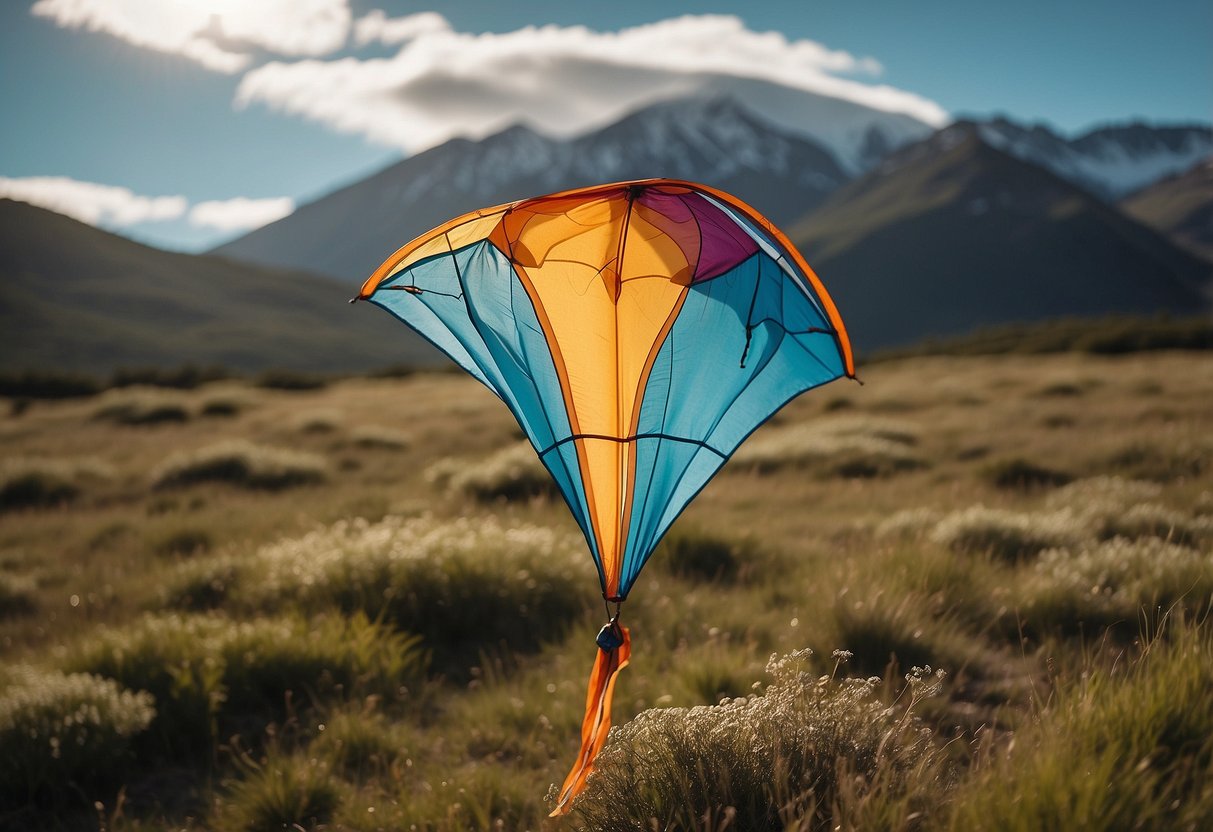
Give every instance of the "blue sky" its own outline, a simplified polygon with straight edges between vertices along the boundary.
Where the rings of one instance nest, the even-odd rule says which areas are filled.
[[[949,115],[1003,113],[1073,133],[1113,120],[1208,121],[1213,109],[1213,4],[1206,2],[1051,2],[983,3],[822,1],[696,4],[692,19],[683,5],[659,2],[454,2],[437,6],[382,0],[39,0],[37,15],[32,1],[0,3],[0,190],[50,194],[45,201],[98,224],[160,246],[197,251],[457,132],[482,133],[518,117],[508,109],[555,102],[536,117],[540,128],[560,124],[568,132],[593,125],[561,96],[595,101],[603,119],[641,93],[593,91],[592,74],[569,63],[577,49],[619,62],[639,61],[656,81],[653,88],[684,72],[733,71],[832,89],[939,121]],[[437,101],[428,91],[453,88],[426,51],[448,54],[456,74],[496,76],[459,84],[459,101]],[[521,56],[559,68],[552,76],[530,78],[523,89],[497,83]],[[381,76],[399,87],[378,89]]]

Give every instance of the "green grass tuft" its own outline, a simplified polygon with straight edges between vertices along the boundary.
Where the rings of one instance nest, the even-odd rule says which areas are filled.
[[[73,648],[67,659],[67,668],[112,678],[129,688],[149,691],[154,696],[159,714],[153,729],[156,751],[175,759],[204,761],[216,742],[231,726],[280,719],[290,708],[306,707],[319,700],[341,701],[349,695],[374,695],[396,699],[402,688],[420,683],[425,664],[417,639],[392,632],[363,618],[324,617],[311,622],[287,618],[234,622],[220,616],[153,615],[131,626],[106,629]]]
[[[220,819],[220,829],[244,832],[280,832],[284,830],[320,830],[329,828],[328,824],[342,804],[342,788],[325,766],[319,760],[274,754],[260,763],[245,761],[246,776],[230,785],[228,802]]]
[[[1207,776],[1213,761],[1213,643],[1208,626],[1197,629],[1176,626],[1172,639],[1152,643],[1140,657],[1106,666],[1097,665],[1060,680],[1058,702],[1018,735],[1014,744],[993,753],[977,774],[959,786],[948,805],[944,828],[955,830],[994,829],[1019,832],[1053,829],[1097,830],[1146,829],[1198,830],[1206,828],[1213,815],[1213,792]]]

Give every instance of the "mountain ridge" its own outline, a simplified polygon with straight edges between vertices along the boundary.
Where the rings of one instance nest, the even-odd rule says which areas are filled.
[[[864,350],[905,344],[928,333],[934,336],[960,335],[983,326],[1069,316],[1167,312],[1190,315],[1209,310],[1209,265],[1175,247],[1169,240],[1045,168],[1034,166],[987,143],[977,125],[957,124],[889,157],[879,168],[839,189],[813,212],[787,228],[789,236],[829,286],[855,342]]]
[[[433,364],[441,360],[436,351],[382,316],[353,313],[345,288],[328,279],[307,273],[253,266],[212,255],[190,255],[155,249],[21,201],[0,199],[0,370],[50,369],[105,373],[122,366],[222,365],[237,370],[289,369],[312,371],[364,370],[395,364]]]

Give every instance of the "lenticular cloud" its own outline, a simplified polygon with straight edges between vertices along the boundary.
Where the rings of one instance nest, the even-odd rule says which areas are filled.
[[[779,32],[752,32],[738,17],[714,15],[686,16],[607,33],[580,26],[527,27],[511,32],[474,34],[455,31],[436,13],[392,19],[374,12],[354,23],[358,43],[401,43],[395,55],[385,58],[272,62],[246,73],[236,92],[237,107],[259,104],[414,153],[460,134],[479,138],[518,120],[556,136],[570,136],[611,122],[630,110],[661,99],[700,92],[721,77],[751,79],[909,116],[932,126],[947,122],[947,114],[933,102],[895,88],[863,82],[851,76],[879,76],[881,64],[807,40],[790,40]]]

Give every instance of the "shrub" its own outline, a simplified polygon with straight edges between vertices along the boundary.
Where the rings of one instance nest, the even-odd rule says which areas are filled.
[[[752,571],[761,556],[752,542],[735,540],[713,534],[697,529],[673,529],[660,543],[653,556],[654,560],[672,574],[703,581],[724,580],[733,580]]]
[[[1118,537],[1134,539],[1154,537],[1182,545],[1197,545],[1213,539],[1213,518],[1192,518],[1184,513],[1157,504],[1145,503],[1130,507],[1122,513],[1111,513],[1103,517],[1098,532],[1103,539]]]
[[[302,414],[294,421],[294,429],[300,433],[318,435],[335,433],[343,420],[341,414],[332,410],[318,410]]]
[[[328,383],[328,379],[318,374],[306,373],[285,370],[265,371],[254,379],[254,384],[261,388],[288,391],[307,391],[323,389]]]
[[[12,805],[73,802],[84,797],[102,797],[102,791],[120,784],[132,760],[131,740],[147,728],[155,714],[151,695],[124,690],[115,682],[85,674],[66,674],[21,666],[4,669],[0,685],[0,797],[0,802]]]
[[[93,415],[94,419],[127,426],[140,426],[170,423],[183,423],[189,421],[191,414],[184,401],[162,392],[143,388],[107,392]]]
[[[478,462],[455,460],[444,460],[431,467],[426,474],[427,479],[440,485],[446,485],[450,490],[464,493],[481,501],[491,501],[496,499],[519,500],[558,495],[558,489],[554,479],[540,461],[531,445],[526,441],[508,447]]]
[[[1025,627],[1037,634],[1054,631],[1073,632],[1085,626],[1099,628],[1121,623],[1123,636],[1135,637],[1150,620],[1158,620],[1168,611],[1185,610],[1196,616],[1208,610],[1213,599],[1213,556],[1151,537],[1135,541],[1119,538],[1106,542],[1089,544],[1070,549],[1045,550],[1019,588]]]
[[[966,554],[989,554],[1002,560],[1017,561],[1028,559],[1049,548],[1065,546],[1084,539],[1087,535],[1086,523],[1068,510],[1049,513],[1025,514],[977,506],[968,509],[951,513],[938,522],[931,536],[934,541],[956,552]]]
[[[110,474],[107,468],[93,461],[26,458],[10,458],[0,462],[0,511],[54,506],[72,502],[91,484],[108,478]]]
[[[136,368],[120,368],[114,371],[109,383],[111,387],[127,387],[136,385],[182,389],[194,389],[206,383],[225,379],[230,377],[229,371],[218,365],[204,367],[189,364],[171,369],[154,367]]]
[[[68,658],[68,667],[112,678],[128,687],[152,692],[159,712],[154,728],[159,750],[185,760],[195,759],[213,746],[221,720],[226,726],[261,723],[284,715],[288,698],[297,706],[308,706],[314,697],[340,699],[351,693],[397,697],[400,687],[420,680],[425,663],[415,638],[393,633],[360,617],[349,621],[329,616],[313,622],[284,618],[237,623],[219,616],[158,615],[146,617],[132,626],[103,630],[75,648]]]
[[[403,433],[386,428],[374,426],[359,426],[351,431],[349,435],[349,442],[355,447],[368,450],[389,450],[393,451],[407,449],[411,443],[410,439]]]
[[[773,680],[764,692],[710,706],[648,710],[612,732],[583,793],[573,805],[583,828],[607,832],[644,829],[734,829],[757,830],[870,828],[858,818],[869,813],[911,815],[911,801],[929,802],[938,759],[927,730],[916,723],[910,710],[894,711],[877,697],[878,680],[817,678],[806,671],[809,651],[800,651],[767,664]],[[911,706],[936,690],[930,677],[915,673]]]
[[[31,614],[37,607],[35,597],[35,583],[31,578],[16,576],[0,572],[0,620],[21,615]]]
[[[95,395],[103,389],[102,385],[94,378],[81,374],[61,372],[28,370],[20,373],[5,372],[0,374],[0,396],[12,398],[39,399],[62,399],[87,397]]]
[[[1102,466],[1113,473],[1139,479],[1150,480],[1161,483],[1168,483],[1201,476],[1213,466],[1213,443],[1206,440],[1164,445],[1147,442],[1134,442],[1109,456]]]
[[[1021,458],[1012,458],[991,463],[983,471],[984,477],[996,487],[1003,489],[1011,489],[1026,490],[1064,485],[1072,481],[1073,477],[1062,471],[1037,464]]]
[[[213,545],[213,537],[210,532],[203,529],[188,527],[175,530],[162,535],[153,541],[151,548],[155,554],[162,556],[187,556],[207,552]]]
[[[859,478],[883,476],[924,467],[927,463],[909,448],[916,442],[915,432],[898,424],[866,419],[854,419],[810,424],[799,424],[773,429],[756,436],[741,446],[733,458],[735,467],[766,473],[789,468],[808,468],[824,476]]]
[[[199,414],[206,417],[219,417],[223,418],[234,417],[245,411],[251,405],[245,397],[230,393],[225,393],[208,397],[201,404],[199,408]]]
[[[188,610],[204,610],[217,608],[225,603],[236,588],[246,572],[247,558],[225,556],[194,560],[180,565],[169,579],[162,585],[159,600],[165,607]]]
[[[196,451],[176,454],[170,457],[152,473],[152,483],[154,488],[175,488],[205,482],[222,482],[253,489],[278,490],[320,482],[327,478],[327,465],[321,457],[311,454],[260,446],[241,440],[233,440],[219,443]]]
[[[429,517],[409,519],[390,517],[374,524],[365,521],[341,522],[296,539],[285,540],[262,548],[249,562],[250,578],[240,590],[246,602],[269,610],[298,603],[306,608],[330,606],[347,611],[362,611],[373,618],[384,617],[401,629],[421,635],[449,669],[460,669],[459,661],[475,660],[480,651],[506,645],[513,649],[530,649],[562,634],[567,623],[583,609],[584,590],[593,574],[581,540],[532,525],[505,529],[495,520],[460,519],[446,524]]]
[[[1120,511],[1134,504],[1156,498],[1161,492],[1161,487],[1157,483],[1110,476],[1099,476],[1074,481],[1048,494],[1046,505],[1052,509],[1070,508],[1081,512],[1094,504],[1100,511]]]
[[[900,510],[876,524],[874,531],[877,537],[884,538],[892,538],[911,539],[921,537],[931,531],[943,517],[942,513],[935,509],[920,507],[920,508]]]

